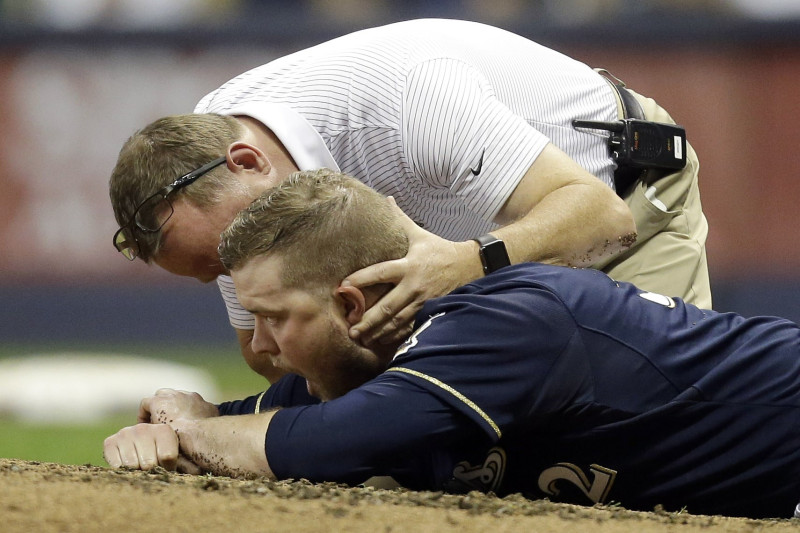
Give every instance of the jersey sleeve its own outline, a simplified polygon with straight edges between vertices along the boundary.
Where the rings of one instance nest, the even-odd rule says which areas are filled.
[[[230,276],[220,275],[217,279],[217,283],[222,297],[225,304],[231,326],[237,329],[246,330],[253,330],[255,325],[255,320],[251,313],[245,310],[237,299],[234,284]]]
[[[448,188],[462,198],[469,209],[486,220],[493,220],[527,171],[550,140],[498,100],[493,88],[485,77],[471,66],[455,59],[437,59],[421,63],[408,74],[403,105],[403,133],[406,155],[413,173],[433,187]]]
[[[311,406],[282,409],[274,414],[267,432],[265,448],[270,467],[278,479],[303,478],[317,482],[326,480],[357,485],[374,476],[391,476],[407,488],[438,488],[450,481],[455,458],[448,452],[466,439],[472,446],[485,443],[474,424],[434,395],[402,376],[383,374],[374,380],[337,399]]]

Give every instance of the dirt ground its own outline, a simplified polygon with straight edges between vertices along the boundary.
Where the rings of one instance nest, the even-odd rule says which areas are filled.
[[[334,484],[312,484],[304,481],[276,482],[175,474],[160,470],[145,472],[0,459],[0,531],[7,532],[214,532],[258,531],[263,532],[359,532],[380,533],[421,532],[496,533],[526,531],[562,533],[572,532],[625,533],[672,532],[676,533],[753,532],[780,533],[800,530],[800,520],[763,521],[659,512],[645,513],[628,511],[617,507],[583,507],[528,500],[515,496],[501,499],[476,493],[460,496],[398,489],[350,488]]]

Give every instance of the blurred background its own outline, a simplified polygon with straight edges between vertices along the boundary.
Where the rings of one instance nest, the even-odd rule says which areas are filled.
[[[800,2],[793,0],[443,0],[0,0],[0,343],[0,391],[3,377],[44,398],[49,422],[27,419],[0,398],[0,457],[102,464],[99,435],[121,424],[87,399],[78,405],[75,390],[87,389],[85,370],[94,364],[76,356],[108,357],[121,363],[131,357],[173,361],[186,367],[203,369],[217,399],[257,392],[266,385],[245,368],[215,285],[175,278],[138,262],[130,263],[112,248],[111,237],[116,228],[108,200],[107,180],[123,141],[136,130],[161,115],[190,112],[203,95],[241,72],[285,54],[363,28],[418,17],[462,18],[490,23],[533,39],[594,66],[607,68],[634,89],[658,100],[685,129],[701,160],[701,194],[710,226],[708,253],[716,309],[749,315],[776,314],[800,321],[800,233],[795,222],[800,181]],[[104,413],[102,424],[60,414],[56,409]],[[16,372],[22,360],[31,363],[33,377],[20,378]],[[37,443],[54,439],[68,443],[41,451]],[[133,374],[111,368],[100,381]],[[49,377],[52,359],[71,362]],[[70,431],[79,424],[93,426],[79,437]],[[125,423],[135,419],[137,402],[132,402]],[[144,386],[171,386],[155,381]],[[56,438],[47,432],[57,425]]]

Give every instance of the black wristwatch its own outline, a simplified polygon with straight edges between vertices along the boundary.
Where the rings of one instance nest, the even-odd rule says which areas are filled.
[[[479,251],[484,273],[488,274],[511,264],[505,245],[503,241],[490,234],[487,234],[480,237],[473,239],[479,243],[480,247]]]

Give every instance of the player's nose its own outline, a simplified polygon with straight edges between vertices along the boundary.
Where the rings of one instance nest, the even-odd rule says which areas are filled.
[[[272,360],[280,351],[278,346],[270,332],[268,327],[263,323],[263,319],[256,318],[255,327],[252,340],[251,341],[251,348],[255,354],[269,356]]]

